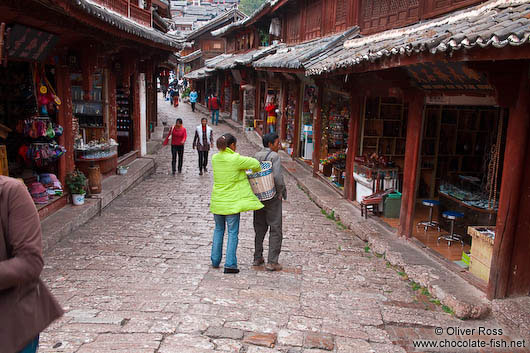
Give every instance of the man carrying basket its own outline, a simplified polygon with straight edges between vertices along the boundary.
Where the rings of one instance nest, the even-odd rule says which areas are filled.
[[[278,262],[283,237],[282,226],[282,199],[287,200],[287,192],[283,176],[281,165],[281,159],[278,153],[280,146],[280,140],[278,134],[274,133],[269,133],[263,136],[263,142],[264,148],[254,156],[259,162],[268,161],[272,162],[272,169],[276,191],[276,195],[270,200],[262,201],[264,208],[254,211],[253,221],[255,233],[255,248],[253,266],[260,266],[264,264],[263,251],[263,240],[270,226],[268,261],[265,268],[270,271],[279,271],[283,268]]]

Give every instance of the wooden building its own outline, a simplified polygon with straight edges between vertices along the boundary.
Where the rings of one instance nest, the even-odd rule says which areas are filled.
[[[173,51],[179,50],[181,46],[159,31],[153,29],[153,17],[160,16],[153,8],[151,1],[80,1],[60,0],[48,1],[46,5],[39,1],[24,0],[3,2],[0,6],[1,39],[4,44],[1,53],[3,77],[8,79],[0,83],[2,87],[0,124],[13,127],[12,132],[3,143],[7,145],[11,176],[22,177],[29,183],[37,180],[37,175],[52,173],[64,184],[66,174],[78,168],[87,172],[91,165],[98,164],[103,175],[114,174],[119,161],[123,163],[146,153],[146,142],[150,132],[150,123],[156,122],[156,77],[158,64],[166,61]],[[43,215],[65,203],[67,197],[60,197],[57,202],[43,204],[40,208]],[[40,160],[42,147],[62,146],[62,154],[59,147],[53,147],[57,157]],[[31,127],[46,126],[47,135],[31,132]],[[19,81],[24,91],[12,90],[9,85]],[[24,99],[21,111],[12,104]]]
[[[312,165],[314,175],[328,182],[357,206],[367,196],[390,189],[402,192],[397,202],[381,197],[376,210],[385,210],[384,221],[395,228],[397,236],[416,237],[431,249],[447,258],[447,265],[493,298],[530,294],[530,261],[524,258],[529,249],[529,186],[525,178],[529,155],[528,76],[530,53],[528,41],[530,3],[521,0],[459,1],[322,0],[268,1],[251,17],[224,27],[211,34],[227,39],[226,55],[207,69],[223,82],[248,94],[249,101],[243,103],[244,125],[265,133],[267,94],[273,95],[279,112],[274,130],[279,132],[293,158]],[[471,265],[469,273],[454,264],[471,247]],[[417,224],[427,220],[430,207],[442,230]],[[265,55],[251,58],[238,67],[238,59],[269,47]],[[456,218],[455,229],[462,241],[445,237],[451,227],[451,218]]]

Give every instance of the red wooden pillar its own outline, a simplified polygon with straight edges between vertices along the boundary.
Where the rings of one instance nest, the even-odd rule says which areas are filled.
[[[317,177],[316,176],[319,171],[319,162],[321,155],[321,149],[322,127],[322,116],[323,84],[319,82],[317,85],[318,86],[317,111],[314,117],[313,128],[313,146],[314,146],[312,158],[313,164],[313,176]]]
[[[108,121],[109,125],[109,137],[117,141],[117,102],[116,97],[117,77],[115,72],[112,68],[108,72],[109,77],[108,78],[108,95],[109,113],[109,117]]]
[[[400,221],[398,231],[398,235],[408,237],[412,236],[412,231],[414,216],[415,200],[418,171],[418,164],[420,156],[420,148],[422,132],[422,126],[424,111],[424,94],[418,91],[408,90],[405,97],[409,104],[408,113],[405,159],[404,163],[403,180],[403,188],[400,215]]]
[[[359,138],[359,133],[361,117],[361,106],[362,98],[352,94],[351,98],[351,108],[348,129],[348,150],[346,164],[346,176],[344,188],[344,197],[349,200],[355,200],[355,183],[353,177],[354,161],[358,150]]]
[[[57,68],[57,93],[62,102],[58,112],[58,122],[63,128],[63,134],[58,139],[58,143],[64,146],[66,150],[65,155],[59,159],[59,172],[58,178],[64,186],[66,174],[73,171],[75,169],[74,156],[74,138],[72,128],[72,121],[73,117],[72,110],[72,97],[71,88],[70,73],[67,65],[61,63]]]
[[[282,100],[281,125],[281,129],[280,136],[281,140],[285,140],[286,138],[287,122],[287,107],[289,88],[289,83],[283,82],[282,83]]]
[[[490,299],[497,298],[503,298],[507,296],[510,276],[513,270],[511,264],[514,248],[519,210],[519,203],[521,196],[521,187],[523,182],[526,147],[528,143],[530,123],[529,111],[530,87],[528,79],[528,68],[526,65],[519,76],[517,99],[510,106],[504,157],[499,206],[497,215],[495,241],[493,249],[491,268],[487,294]]]
[[[301,133],[300,128],[300,112],[301,102],[300,100],[302,83],[296,78],[295,84],[296,98],[295,114],[293,138],[294,139],[293,144],[293,157],[298,157],[299,155],[300,133]]]
[[[139,151],[141,150],[141,131],[140,124],[141,126],[140,109],[140,90],[139,73],[137,67],[133,73],[133,83],[132,81],[133,88],[133,112],[132,116],[133,124],[133,146],[134,150]]]

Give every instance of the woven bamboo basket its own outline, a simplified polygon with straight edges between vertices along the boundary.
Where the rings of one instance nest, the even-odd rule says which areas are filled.
[[[261,162],[261,171],[254,173],[247,173],[248,179],[252,189],[254,193],[260,201],[264,201],[272,199],[276,195],[276,191],[272,171],[272,163],[269,161]]]

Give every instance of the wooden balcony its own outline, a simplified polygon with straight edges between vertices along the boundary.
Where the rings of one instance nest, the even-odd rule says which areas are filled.
[[[367,34],[401,27],[456,10],[463,7],[483,2],[485,0],[384,0],[359,0],[360,4],[359,19],[359,24],[363,33]]]
[[[126,17],[131,19],[140,24],[148,27],[152,27],[152,16],[151,11],[140,8],[137,4],[137,0],[132,2],[129,0],[95,0],[100,4],[106,8],[114,11]],[[149,6],[150,8],[150,2],[148,2]]]

